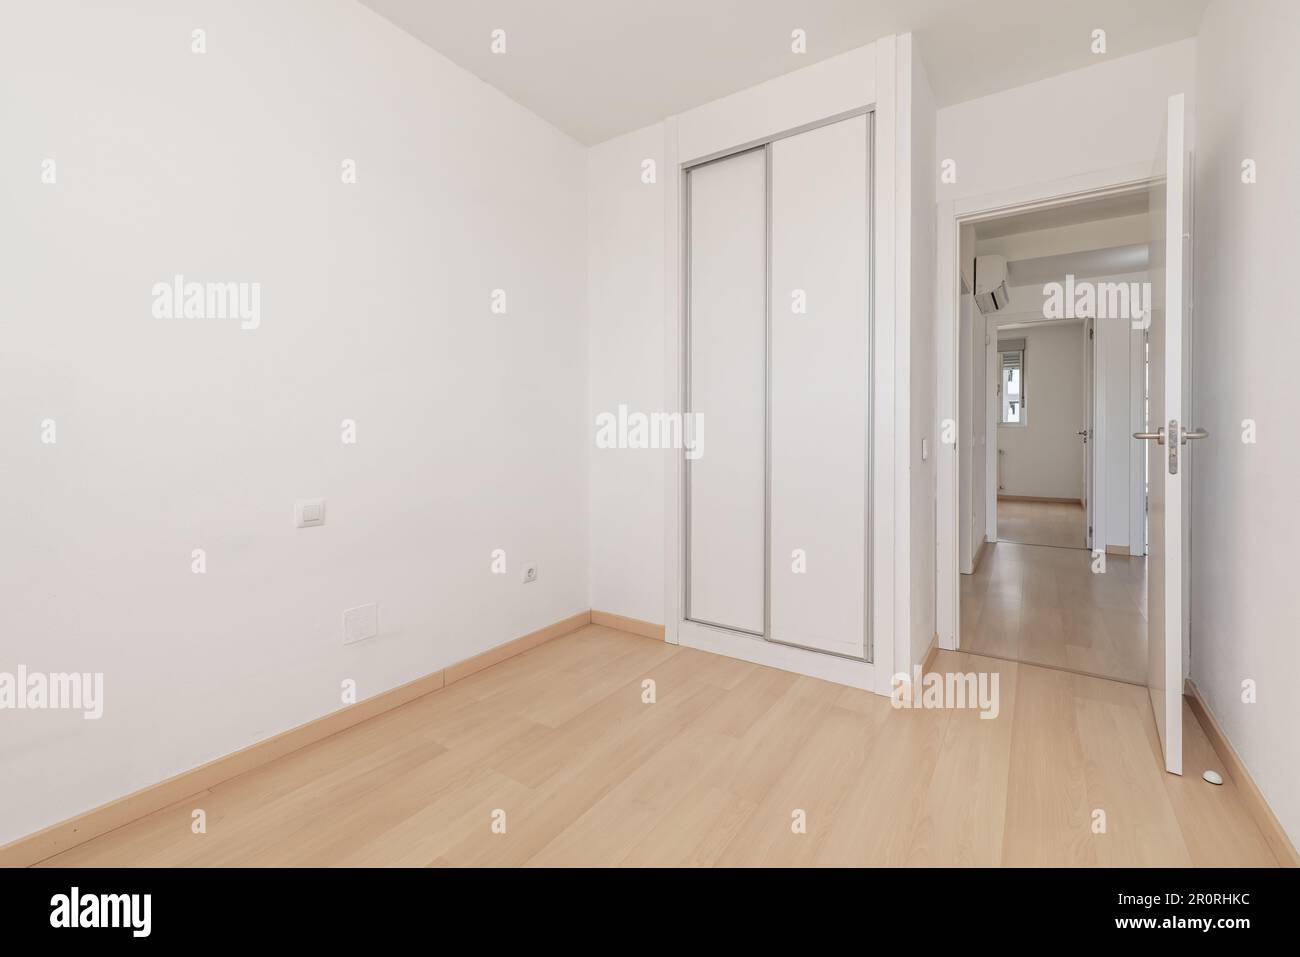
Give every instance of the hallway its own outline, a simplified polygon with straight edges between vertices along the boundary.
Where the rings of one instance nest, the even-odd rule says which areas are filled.
[[[1106,555],[1105,574],[1093,574],[1091,553],[1077,549],[1000,542],[989,544],[974,575],[961,575],[961,651],[1062,668],[1139,684],[1146,684],[1147,634],[1146,605],[1146,559]]]
[[[997,505],[997,540],[1003,542],[1082,549],[1086,548],[1085,528],[1086,516],[1083,506],[1078,503],[1035,501],[999,498]]]

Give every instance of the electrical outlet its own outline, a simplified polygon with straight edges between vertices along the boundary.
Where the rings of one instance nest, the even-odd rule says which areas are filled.
[[[343,614],[344,636],[344,645],[349,644],[375,637],[378,633],[377,604],[372,603],[345,610]]]
[[[531,583],[536,581],[538,577],[538,567],[537,563],[528,563],[523,566],[522,577],[523,583]]]

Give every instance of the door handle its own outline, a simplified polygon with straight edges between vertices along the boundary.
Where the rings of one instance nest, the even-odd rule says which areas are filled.
[[[1156,432],[1137,432],[1133,433],[1133,438],[1143,440],[1154,440],[1160,445],[1164,445],[1164,427],[1159,427]]]
[[[1183,430],[1182,437],[1182,443],[1185,445],[1188,439],[1202,439],[1208,437],[1208,431],[1203,429]]]

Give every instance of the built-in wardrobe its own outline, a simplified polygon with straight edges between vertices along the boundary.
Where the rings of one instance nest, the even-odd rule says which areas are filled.
[[[682,459],[682,616],[688,626],[864,661],[870,661],[872,342],[871,330],[872,112],[858,110],[686,165],[682,179],[683,410],[698,421],[701,455]]]

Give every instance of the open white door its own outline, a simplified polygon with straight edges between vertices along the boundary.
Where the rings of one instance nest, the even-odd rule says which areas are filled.
[[[1077,432],[1083,443],[1083,486],[1084,492],[1083,539],[1088,550],[1095,549],[1094,538],[1096,493],[1094,452],[1096,447],[1095,436],[1095,385],[1096,375],[1094,318],[1086,318],[1083,325],[1084,385],[1084,406],[1082,410],[1082,429]]]
[[[1184,461],[1187,439],[1202,438],[1205,433],[1187,429],[1186,375],[1187,365],[1186,310],[1188,158],[1185,137],[1186,122],[1184,96],[1178,93],[1169,100],[1165,145],[1157,159],[1151,202],[1152,237],[1151,252],[1152,301],[1149,314],[1150,368],[1150,418],[1145,432],[1134,435],[1147,440],[1150,478],[1149,509],[1148,685],[1167,772],[1182,774],[1182,723],[1184,590],[1187,586],[1187,542],[1184,535],[1187,471]]]

